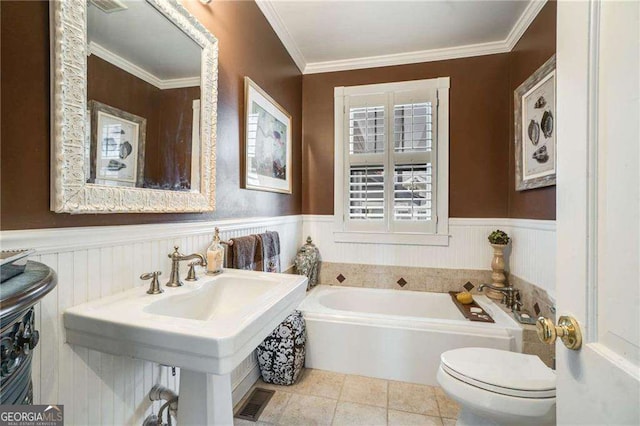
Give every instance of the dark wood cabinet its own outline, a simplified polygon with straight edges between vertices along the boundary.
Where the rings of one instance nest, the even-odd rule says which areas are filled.
[[[31,364],[34,350],[39,341],[39,332],[36,328],[34,306],[38,302],[56,286],[56,274],[52,269],[41,263],[29,261],[24,272],[0,284],[0,353],[1,357],[0,366],[0,404],[19,405],[32,404]]]

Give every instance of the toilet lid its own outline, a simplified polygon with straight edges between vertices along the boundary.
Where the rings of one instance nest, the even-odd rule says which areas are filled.
[[[487,348],[463,348],[444,352],[441,356],[441,362],[444,370],[455,378],[470,384],[490,391],[507,395],[529,398],[542,398],[555,397],[556,376],[555,372],[544,364],[537,356]]]

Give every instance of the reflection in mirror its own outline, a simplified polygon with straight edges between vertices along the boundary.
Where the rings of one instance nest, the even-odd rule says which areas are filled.
[[[87,4],[87,38],[88,48],[87,69],[87,139],[85,147],[85,182],[109,186],[150,188],[183,191],[200,191],[200,115],[201,47],[152,5],[145,1],[135,0],[122,0],[107,2],[90,0]]]

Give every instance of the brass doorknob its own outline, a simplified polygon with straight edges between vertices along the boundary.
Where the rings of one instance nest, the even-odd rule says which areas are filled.
[[[560,337],[565,346],[570,349],[575,350],[580,349],[582,342],[582,337],[578,323],[573,317],[567,316],[561,316],[558,321],[558,326],[554,325],[550,319],[543,317],[539,317],[536,324],[538,337],[543,342],[549,344],[553,344],[558,336]]]

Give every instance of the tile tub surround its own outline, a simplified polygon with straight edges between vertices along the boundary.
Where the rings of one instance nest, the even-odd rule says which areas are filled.
[[[349,375],[320,370],[305,369],[297,384],[290,386],[280,386],[268,384],[259,379],[254,386],[275,390],[276,392],[256,423],[234,418],[234,426],[263,425],[363,425],[372,426],[395,425],[454,425],[460,407],[438,387]],[[236,407],[236,411],[242,406],[244,399]]]
[[[539,340],[537,333],[536,326],[528,324],[520,324],[523,330],[522,338],[523,340],[523,353],[537,356],[549,367],[555,369],[555,344],[547,344]],[[510,309],[503,305],[499,305],[505,312],[510,313]],[[549,318],[552,318],[555,324],[555,314],[550,313]]]
[[[485,270],[429,268],[398,266],[321,262],[319,276],[319,284],[404,290],[436,292],[461,291],[467,282],[471,282],[474,288],[471,292],[475,292],[479,284],[491,281],[491,271]]]
[[[319,270],[319,284],[388,289],[420,291],[444,293],[451,291],[462,291],[466,289],[475,294],[480,284],[485,283],[491,283],[491,270],[432,268],[426,268],[398,266],[321,262]],[[541,316],[555,318],[555,314],[551,313],[551,307],[555,306],[555,302],[545,290],[514,275],[507,274],[507,282],[520,290],[524,310],[528,311],[534,317]],[[465,287],[469,281],[472,286],[470,290]]]
[[[527,311],[534,317],[543,316],[554,320],[555,324],[555,314],[552,308],[555,308],[555,300],[543,289],[527,281],[522,279],[515,275],[508,275],[508,283],[520,290],[521,298],[523,305],[522,309]]]
[[[435,292],[462,291],[468,281],[474,286],[470,291],[475,295],[479,284],[491,282],[491,271],[486,270],[424,268],[357,264],[322,262],[320,266],[319,279],[319,284],[387,289]],[[529,312],[533,317],[544,316],[555,320],[555,314],[550,310],[555,303],[545,290],[514,275],[508,275],[508,282],[520,290],[523,304],[523,309]],[[539,356],[546,365],[553,368],[555,355],[555,346],[545,344],[538,339],[535,326],[522,324],[523,332],[523,353]],[[509,313],[509,309],[502,304],[497,304]],[[536,304],[539,310],[536,313]]]

